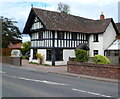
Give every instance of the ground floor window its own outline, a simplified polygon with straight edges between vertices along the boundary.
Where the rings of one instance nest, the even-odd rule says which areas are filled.
[[[56,52],[56,61],[63,61],[63,50],[61,49],[57,49]]]
[[[63,61],[63,50],[61,49],[56,49],[55,52],[56,59],[54,60],[59,61]],[[48,49],[46,55],[47,53],[46,57],[47,55],[46,59],[47,61],[51,61],[52,59],[51,58],[52,54],[52,50],[50,49]]]
[[[37,51],[37,49],[33,49],[33,59],[37,59],[36,55]]]
[[[93,52],[95,57],[96,54],[97,56],[98,54],[98,50],[94,50]]]
[[[53,50],[47,50],[47,51],[46,55],[47,53],[46,57],[47,55],[46,59],[47,61],[51,61],[52,51]]]

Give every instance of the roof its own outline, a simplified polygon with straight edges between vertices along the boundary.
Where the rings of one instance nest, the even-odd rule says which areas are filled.
[[[119,32],[119,36],[120,34],[120,23],[117,23],[115,24]]]
[[[76,48],[76,50],[81,49],[86,50],[86,51],[90,50],[88,46],[84,43],[80,43]]]
[[[86,18],[81,17],[68,14],[61,13],[57,12],[50,11],[36,8],[32,8],[30,13],[25,27],[23,33],[25,34],[29,34],[32,23],[34,17],[37,16],[41,21],[45,28],[45,29],[50,30],[65,31],[74,32],[78,32],[91,34],[96,33],[104,33],[106,29],[110,22],[114,23],[112,19],[112,18],[101,20],[94,20]]]
[[[109,46],[107,50],[120,50],[120,40],[116,39],[110,46],[110,48]]]
[[[23,43],[13,44],[11,43],[7,46],[10,48],[21,48],[22,44]]]

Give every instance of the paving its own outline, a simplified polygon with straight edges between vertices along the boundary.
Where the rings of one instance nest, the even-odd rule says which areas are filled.
[[[81,78],[89,79],[103,81],[109,82],[118,83],[119,81],[115,79],[110,79],[106,78],[96,77],[85,75],[71,73],[67,72],[67,66],[46,66],[42,65],[34,64],[29,63],[29,61],[24,59],[22,61],[22,67],[28,69],[36,70],[44,72],[52,73],[57,74],[71,76]]]

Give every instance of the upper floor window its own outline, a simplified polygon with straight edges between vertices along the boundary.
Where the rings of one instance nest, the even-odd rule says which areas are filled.
[[[72,40],[76,40],[77,38],[77,33],[72,33]]]
[[[93,41],[95,42],[99,42],[98,39],[98,34],[94,34],[93,37]]]
[[[43,32],[41,30],[39,33],[39,40],[43,40]]]
[[[64,39],[64,33],[62,32],[58,32],[57,37],[59,39]]]

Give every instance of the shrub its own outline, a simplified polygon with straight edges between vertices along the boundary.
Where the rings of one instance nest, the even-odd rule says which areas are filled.
[[[79,62],[84,62],[88,61],[89,57],[87,51],[86,50],[78,49],[78,51],[77,49],[75,53],[76,57],[76,61]]]
[[[39,60],[39,63],[42,64],[43,63],[44,55],[40,54],[42,53],[37,53],[36,56]]]
[[[24,55],[22,55],[22,59],[26,59],[26,56]]]
[[[110,60],[105,56],[101,55],[95,55],[93,58],[93,62],[99,64],[110,64]]]

